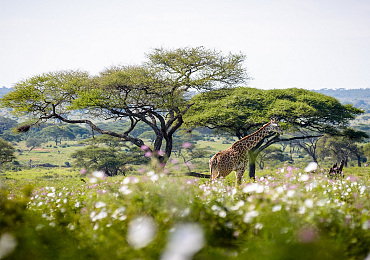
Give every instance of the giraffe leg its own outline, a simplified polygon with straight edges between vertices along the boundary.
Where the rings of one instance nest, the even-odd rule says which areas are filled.
[[[218,178],[219,176],[220,175],[218,170],[215,170],[211,172],[211,180],[214,180]]]
[[[235,171],[236,179],[236,186],[238,186],[242,184],[242,180],[245,170],[245,166],[239,168]]]

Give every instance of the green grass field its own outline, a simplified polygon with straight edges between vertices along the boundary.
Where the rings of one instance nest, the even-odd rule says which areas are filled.
[[[364,259],[370,253],[370,204],[369,200],[370,182],[370,172],[368,167],[348,169],[343,179],[329,179],[318,168],[317,173],[307,173],[300,169],[289,166],[278,169],[273,167],[257,173],[256,181],[247,180],[238,188],[234,187],[235,176],[230,175],[225,179],[210,183],[205,179],[182,177],[171,177],[175,172],[170,171],[170,175],[156,174],[148,169],[140,174],[126,176],[106,177],[99,172],[86,176],[76,170],[61,168],[24,170],[19,172],[2,172],[0,178],[0,259]]]
[[[37,147],[31,150],[30,148],[25,146],[25,142],[21,142],[16,146],[17,150],[16,156],[18,161],[23,165],[29,165],[30,160],[32,160],[32,165],[43,164],[49,163],[50,164],[60,166],[65,166],[65,162],[72,162],[71,154],[78,149],[81,149],[83,146],[76,141],[66,141],[61,143],[62,145],[55,146],[55,142],[50,142],[44,143],[41,147]]]

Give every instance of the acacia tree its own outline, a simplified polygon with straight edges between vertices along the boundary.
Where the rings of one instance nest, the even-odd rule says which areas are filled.
[[[286,156],[280,148],[272,146],[270,146],[260,152],[256,160],[256,162],[258,162],[259,167],[261,170],[264,169],[265,163],[268,162],[280,161],[281,162],[290,160],[290,158]]]
[[[364,151],[361,146],[358,145],[358,142],[364,141],[364,139],[369,137],[366,133],[361,131],[350,128],[346,128],[340,136],[336,136],[324,135],[318,143],[318,155],[323,159],[328,156],[334,157],[337,161],[344,160],[344,164],[347,168],[348,161],[351,156],[354,156],[357,161],[358,167],[361,167],[361,161],[365,156]]]
[[[340,130],[345,129],[348,125],[350,120],[363,111],[350,105],[343,105],[335,98],[311,91],[302,89],[262,90],[251,88],[240,87],[231,89],[221,89],[206,93],[194,96],[192,100],[195,104],[189,111],[185,118],[188,127],[208,127],[219,131],[226,132],[233,136],[240,138],[252,133],[269,121],[273,117],[278,119],[282,128],[285,132],[284,137],[274,133],[265,137],[262,141],[249,151],[249,176],[255,178],[256,159],[259,153],[274,143],[283,142],[289,142],[311,138],[319,137],[326,133],[334,135],[340,134]]]
[[[46,136],[51,137],[54,141],[56,146],[61,143],[62,138],[70,139],[72,140],[76,138],[75,134],[69,129],[67,127],[55,125],[51,125],[51,126],[46,127],[41,130],[41,133]]]
[[[318,140],[319,141],[322,136],[321,134],[320,136],[316,137],[317,136],[312,137],[308,137],[304,139],[294,140],[294,144],[301,148],[312,158],[313,162],[319,163],[318,162],[317,147]],[[303,132],[302,135],[305,136],[309,136],[310,134],[306,132]]]
[[[123,147],[119,138],[106,135],[103,135],[96,138],[88,139],[81,142],[90,145],[71,154],[71,157],[74,158],[74,165],[85,168],[90,171],[98,170],[102,170],[109,176],[113,176],[119,174],[125,175],[125,173],[130,167],[133,164],[147,163],[149,159],[143,158],[140,154],[141,150],[139,148],[132,146],[127,146]]]
[[[143,140],[131,134],[140,121],[149,126],[156,136],[153,146],[149,148],[156,155],[160,150],[164,151],[165,156],[157,156],[162,161],[171,156],[174,133],[184,124],[183,116],[193,104],[189,99],[190,91],[209,91],[221,86],[227,87],[244,82],[247,78],[246,71],[242,64],[245,58],[243,54],[232,54],[224,55],[220,52],[206,49],[202,47],[192,48],[188,47],[173,50],[155,49],[147,55],[147,62],[137,66],[123,66],[106,69],[97,76],[93,77],[83,71],[62,71],[43,74],[18,82],[15,86],[13,91],[6,94],[0,101],[2,106],[12,108],[15,114],[31,116],[35,119],[33,124],[20,127],[19,131],[27,131],[32,125],[54,119],[67,123],[83,123],[89,125],[93,131],[121,138],[122,141],[128,141],[139,147],[145,145]],[[103,130],[94,123],[91,117],[108,120],[128,120],[130,123],[126,130],[122,132]],[[69,116],[73,113],[80,112],[81,119],[74,119]]]

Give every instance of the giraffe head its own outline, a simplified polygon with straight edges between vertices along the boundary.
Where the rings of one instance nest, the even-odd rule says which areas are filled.
[[[271,119],[271,120],[268,126],[268,130],[271,131],[275,132],[281,135],[283,134],[283,132],[280,127],[278,123],[277,122],[276,118],[275,118]]]

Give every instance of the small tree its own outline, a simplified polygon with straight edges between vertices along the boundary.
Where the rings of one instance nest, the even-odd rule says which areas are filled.
[[[313,162],[314,162],[318,163],[317,148],[317,144],[320,139],[322,136],[322,135],[317,137],[316,136],[310,137],[304,138],[306,139],[300,139],[294,140],[294,144],[301,148],[312,158]],[[306,132],[307,133],[303,133],[304,136],[312,136],[312,134],[310,134]]]
[[[16,158],[14,154],[15,150],[15,149],[11,144],[0,138],[0,165],[2,165],[5,163],[13,161]]]
[[[72,131],[68,128],[64,126],[52,125],[42,129],[41,132],[44,136],[50,137],[55,140],[54,141],[56,146],[61,143],[62,138],[70,139],[72,140],[76,138],[76,137]]]
[[[259,153],[258,157],[256,159],[257,164],[258,162],[259,167],[261,170],[264,169],[265,165],[265,163],[270,163],[278,161],[279,162],[290,161],[290,159],[288,156],[284,155],[284,152],[279,148],[274,146],[270,146]]]
[[[29,152],[33,150],[35,147],[39,147],[43,142],[44,144],[44,140],[39,138],[37,138],[29,137],[26,141],[26,147],[29,147],[30,148]]]
[[[318,153],[320,157],[324,159],[325,157],[329,156],[333,157],[338,161],[344,160],[344,164],[347,168],[350,156],[354,156],[356,158],[358,166],[361,167],[362,157],[364,157],[363,151],[358,143],[369,137],[366,133],[350,128],[346,128],[348,129],[344,129],[341,136],[336,136],[324,135],[318,143]]]
[[[367,143],[363,145],[364,156],[367,158],[367,161],[370,161],[370,143]]]
[[[70,156],[75,159],[74,162],[75,166],[85,168],[90,171],[99,170],[104,171],[109,176],[113,176],[119,174],[125,175],[128,165],[133,164],[137,164],[148,161],[142,158],[140,149],[139,148],[124,146],[123,148],[121,141],[117,138],[105,135],[95,138],[83,141],[83,143],[91,144],[88,147],[78,150]]]

